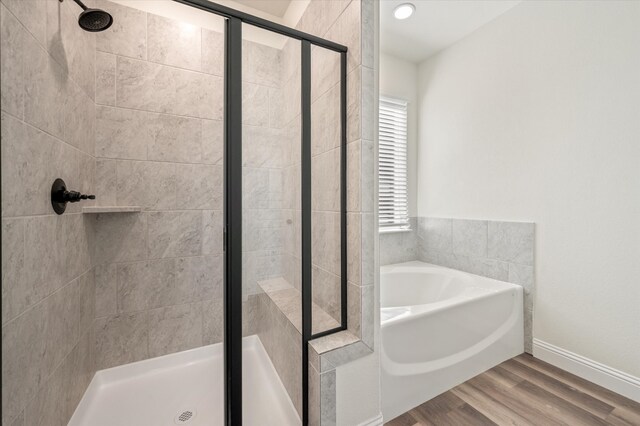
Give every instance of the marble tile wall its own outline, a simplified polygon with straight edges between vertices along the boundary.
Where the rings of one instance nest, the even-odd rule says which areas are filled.
[[[223,99],[223,34],[112,3],[105,5],[114,16],[115,30],[98,34],[96,44],[96,168],[98,199],[102,205],[135,205],[144,207],[141,214],[95,215],[97,296],[96,357],[99,369],[222,341]],[[286,222],[282,212],[284,155],[284,131],[280,112],[282,104],[280,50],[251,42],[243,41],[243,186],[244,266],[243,289],[245,305],[250,306],[259,280],[283,275],[283,229]],[[248,317],[245,322],[248,330],[252,327]]]
[[[535,223],[437,218],[429,218],[419,217],[418,222],[418,256],[420,260],[520,285],[524,288],[524,308],[525,352],[532,353],[532,346],[533,301],[535,296],[534,279]]]
[[[311,129],[312,217],[312,278],[313,300],[336,320],[340,322],[341,292],[340,191],[341,132],[340,123],[340,54],[320,47],[312,46],[311,54]]]
[[[266,293],[260,292],[256,296],[255,330],[272,362],[299,415],[302,415],[302,384],[300,362],[302,358],[301,348],[302,344],[302,338],[300,333],[291,322]]]
[[[352,331],[365,338],[372,337],[372,327],[366,323],[362,331],[361,313],[373,310],[372,287],[374,283],[373,245],[374,153],[374,123],[372,118],[375,113],[373,98],[374,83],[373,78],[373,28],[369,25],[373,12],[373,3],[366,1],[331,1],[312,3],[302,17],[298,28],[348,46],[347,63],[347,245],[349,311],[348,322]],[[312,47],[311,109],[312,171],[312,237],[313,283],[314,301],[338,320],[340,312],[340,178],[340,126],[335,124],[340,123],[340,55],[322,48]]]
[[[113,28],[97,35],[79,31],[72,2],[1,0],[2,62],[2,243],[17,250],[3,250],[2,305],[3,373],[3,424],[66,423],[95,370],[221,341],[222,335],[221,274],[222,172],[222,34],[202,28],[191,27],[104,0],[93,2],[114,15]],[[245,41],[244,181],[246,242],[245,265],[245,333],[258,332],[261,292],[254,287],[257,280],[282,275],[299,288],[300,127],[299,100],[299,42],[288,42],[281,51]],[[348,104],[349,330],[373,348],[374,129],[372,1],[312,1],[298,28],[348,45]],[[326,128],[314,127],[314,220],[326,235],[316,232],[314,278],[319,283],[313,298],[335,314],[336,304],[336,186],[336,124],[330,120],[336,101],[335,59],[323,52],[313,52],[318,74],[313,80],[314,122]],[[58,175],[83,192],[96,192],[98,205],[140,205],[143,213],[82,215],[80,206],[72,205],[64,217],[50,215],[48,200],[49,183]],[[279,323],[272,333],[259,331],[274,364],[283,365],[296,354],[277,354],[288,326]],[[298,408],[301,400],[294,369],[281,367],[279,371]],[[322,408],[330,419],[333,403]]]
[[[374,214],[375,186],[375,116],[376,112],[374,70],[374,2],[370,0],[312,1],[297,25],[298,29],[347,45],[347,198],[348,332],[355,339],[360,339],[366,349],[359,356],[370,353],[374,350],[375,310],[374,290],[375,266],[374,240],[377,234]],[[312,176],[314,209],[312,226],[314,230],[312,243],[314,270],[323,271],[323,275],[314,273],[314,301],[329,311],[340,301],[334,284],[339,276],[339,252],[339,218],[337,212],[337,148],[340,144],[336,114],[339,110],[339,94],[336,89],[340,77],[335,54],[314,49],[312,53]],[[339,423],[336,412],[336,391],[337,371],[325,372],[318,375],[314,368],[310,368],[310,424],[329,425]]]
[[[354,1],[323,2],[319,5],[310,8],[302,18],[299,27],[304,30],[317,31],[318,23],[312,23],[308,16],[314,16],[319,22],[331,22],[322,36],[348,46],[347,61],[347,209],[348,318],[349,330],[373,349],[374,311],[374,293],[373,289],[375,272],[374,257],[374,244],[375,228],[374,224],[375,172],[375,155],[374,151],[375,115],[374,88],[373,16],[374,2],[367,0],[352,0]],[[318,114],[322,115],[322,96],[332,96],[330,90],[315,101],[314,105],[318,105]],[[321,212],[326,218],[332,214]]]
[[[260,293],[256,282],[266,279],[284,276],[285,250],[285,233],[291,218],[284,212],[284,197],[290,183],[285,179],[285,172],[288,162],[286,149],[289,144],[283,115],[284,95],[282,88],[282,50],[243,40],[243,200],[243,292],[246,298]],[[286,102],[295,102],[291,98]]]
[[[336,376],[337,374],[335,369],[320,373],[313,364],[309,362],[309,411],[310,425],[333,425],[337,424],[336,401]]]
[[[97,369],[101,369],[219,342],[222,338],[222,111],[223,89],[222,70],[223,54],[220,46],[221,34],[103,0],[99,3],[115,17],[112,30],[96,34],[95,101],[96,130],[95,143],[97,204],[109,206],[142,206],[142,213],[92,215],[91,219],[96,235],[96,297],[95,353]],[[212,43],[203,44],[205,38]]]
[[[379,236],[380,246],[380,266],[411,261],[418,259],[417,240],[417,217],[410,217],[410,229],[395,232],[381,232]]]
[[[374,118],[375,112],[373,70],[373,2],[356,0],[312,1],[298,24],[299,29],[349,46],[348,65],[348,143],[347,147],[348,177],[348,312],[349,333],[355,340],[362,339],[369,351],[373,348],[374,320],[374,202],[375,196],[374,175]],[[312,51],[312,205],[313,301],[338,321],[340,310],[340,253],[339,190],[340,132],[339,105],[339,55],[313,46]],[[288,39],[281,52],[282,106],[281,120],[284,139],[282,202],[284,221],[284,255],[282,259],[283,276],[295,289],[300,289],[300,212],[300,42]],[[300,335],[267,295],[258,296],[262,328],[259,335],[298,411],[301,402],[299,370],[289,368],[300,360]],[[310,424],[335,424],[335,371],[318,376],[310,368]]]
[[[252,241],[258,247],[267,245],[265,254],[273,256],[262,261],[256,255],[257,269],[262,265],[262,275],[254,274],[250,268],[245,268],[252,283],[275,277],[281,277],[290,285],[300,291],[301,277],[300,142],[301,138],[300,121],[300,41],[288,39],[279,53],[277,75],[278,86],[270,88],[270,103],[269,120],[270,126],[275,128],[281,142],[276,147],[277,156],[268,161],[277,160],[277,169],[271,169],[268,175],[258,169],[250,172],[249,177],[245,172],[245,183],[248,187],[245,193],[245,209],[253,204],[271,206],[272,210],[258,210],[264,217],[262,222],[270,225],[263,235],[246,233],[245,243]],[[302,337],[294,325],[267,294],[259,288],[256,294],[255,329],[299,415],[302,416],[301,346]],[[263,73],[260,78],[264,80],[272,75]],[[264,241],[258,245],[259,238]],[[245,49],[244,54],[251,53]],[[269,151],[275,152],[272,146]],[[265,240],[268,235],[271,240]]]
[[[525,350],[530,354],[532,349],[532,327],[534,291],[534,267],[535,227],[534,223],[418,217],[412,223],[412,232],[402,233],[380,234],[380,265],[418,260],[520,285],[524,288]]]
[[[301,91],[300,86],[301,76],[300,63],[301,59],[300,42],[296,40],[288,39],[284,45],[281,55],[281,73],[282,81],[281,88],[282,100],[287,98],[288,102],[283,102],[281,113],[285,139],[284,152],[285,163],[283,170],[283,213],[285,221],[284,234],[283,277],[294,287],[299,290],[301,286],[301,168],[301,151],[300,146],[301,136],[300,115]]]
[[[66,425],[95,371],[93,336],[95,312],[94,243],[94,225],[82,215],[80,205],[69,205],[63,217],[54,214],[50,202],[50,188],[55,178],[63,178],[70,188],[94,194],[95,159],[94,154],[95,113],[94,104],[95,35],[80,30],[77,24],[77,10],[72,2],[1,0],[0,5],[0,66],[2,237],[2,425]]]
[[[309,346],[309,392],[310,424],[321,425],[333,425],[338,423],[336,409],[336,392],[338,368],[362,357],[371,354],[371,349],[360,339],[348,331],[342,331],[312,341]]]

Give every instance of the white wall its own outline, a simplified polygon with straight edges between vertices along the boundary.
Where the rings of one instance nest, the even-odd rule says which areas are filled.
[[[418,68],[417,64],[386,54],[380,52],[379,86],[380,88],[380,95],[407,100],[408,102],[408,113],[407,117],[408,123],[407,135],[408,161],[407,168],[408,176],[409,216],[416,216],[417,212],[416,182],[417,172],[416,161],[417,161],[418,109],[418,95],[417,91],[418,83]]]
[[[419,71],[419,129],[418,215],[532,221],[537,223],[536,260],[537,293],[535,303],[534,337],[638,377],[640,366],[640,2],[557,1],[553,2],[523,2],[461,41],[421,64]]]

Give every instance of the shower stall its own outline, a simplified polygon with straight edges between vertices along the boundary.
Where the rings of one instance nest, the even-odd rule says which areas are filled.
[[[2,327],[3,425],[218,425],[318,424],[335,422],[335,367],[373,351],[373,260],[364,267],[364,224],[373,231],[373,214],[362,215],[366,202],[373,206],[373,178],[370,201],[364,200],[362,119],[361,1],[311,2],[300,20],[306,32],[205,0],[150,2],[146,9],[130,1],[43,2],[43,31],[38,30],[36,9],[30,16],[25,3],[2,0]],[[350,347],[348,355],[336,357],[341,347]],[[329,352],[337,359],[323,362]]]

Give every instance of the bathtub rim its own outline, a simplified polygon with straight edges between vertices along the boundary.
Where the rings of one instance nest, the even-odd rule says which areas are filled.
[[[455,274],[459,274],[477,281],[488,283],[496,287],[495,289],[479,286],[471,286],[469,287],[481,291],[477,293],[457,295],[457,296],[440,301],[426,304],[404,305],[391,307],[380,307],[381,317],[380,324],[382,328],[394,324],[400,324],[407,321],[439,312],[450,308],[463,306],[477,300],[481,300],[501,294],[515,292],[517,297],[520,292],[523,298],[524,289],[519,285],[454,269],[419,261],[410,261],[401,263],[382,266],[380,269],[381,279],[383,274],[389,274],[395,269],[404,267],[407,268],[418,269],[426,267],[438,269],[443,269]],[[382,313],[394,310],[404,310],[407,314],[399,314],[387,319],[382,319]],[[382,278],[380,284],[382,289]]]

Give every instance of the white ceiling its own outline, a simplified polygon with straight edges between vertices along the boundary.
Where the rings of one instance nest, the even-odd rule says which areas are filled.
[[[519,3],[521,1],[499,0],[381,0],[380,5],[380,44],[382,52],[417,63],[458,41]],[[416,10],[410,18],[403,20],[398,20],[393,17],[393,11],[396,6],[408,2],[414,3]]]
[[[235,0],[236,2],[264,12],[277,17],[283,18],[292,0]]]

